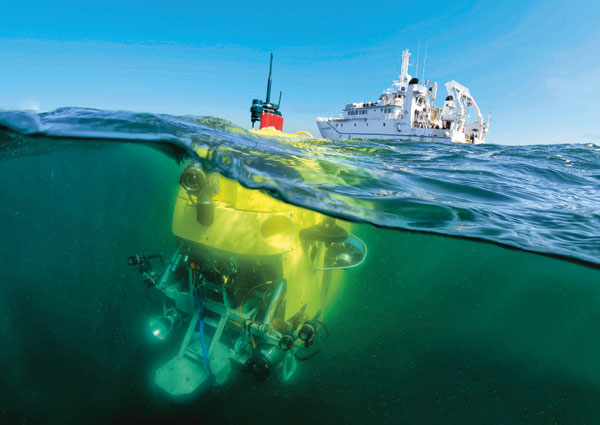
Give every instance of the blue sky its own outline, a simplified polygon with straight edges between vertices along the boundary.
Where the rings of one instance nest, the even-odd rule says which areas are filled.
[[[425,78],[439,83],[438,106],[443,98],[445,81],[454,79],[469,87],[485,116],[492,112],[492,123],[488,142],[507,144],[577,142],[600,144],[600,1],[562,1],[446,2],[312,1],[276,2],[269,9],[268,2],[92,1],[14,2],[0,1],[0,107],[49,110],[63,105],[180,114],[211,115],[226,118],[243,127],[249,127],[249,108],[252,98],[264,98],[270,51],[275,53],[273,84],[274,94],[283,89],[282,111],[286,119],[284,129],[289,131],[306,130],[318,134],[314,120],[317,115],[336,115],[348,102],[375,100],[399,73],[399,58],[403,49],[410,48],[415,62],[420,41],[421,71],[425,44],[429,45]]]

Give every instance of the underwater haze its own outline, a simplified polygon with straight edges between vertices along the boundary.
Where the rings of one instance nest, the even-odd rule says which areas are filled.
[[[64,108],[50,113],[0,112],[0,276],[0,422],[5,423],[223,423],[474,424],[591,424],[600,422],[600,167],[600,147],[593,145],[480,146],[361,140],[348,141],[263,139],[220,119]],[[175,402],[152,384],[152,372],[169,358],[175,346],[150,344],[144,333],[144,322],[162,307],[158,292],[147,288],[126,258],[135,253],[172,252],[177,245],[170,224],[182,170],[192,158],[207,168],[290,203],[355,222],[352,231],[369,246],[366,263],[345,273],[340,292],[325,317],[331,336],[325,351],[303,364],[287,384],[271,378],[262,384],[245,375],[197,397]]]

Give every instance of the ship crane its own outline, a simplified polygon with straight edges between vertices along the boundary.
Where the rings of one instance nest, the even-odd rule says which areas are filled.
[[[469,89],[457,82],[453,80],[445,84],[448,94],[454,93],[454,97],[458,109],[457,113],[460,118],[466,117],[466,106],[472,106],[475,111],[477,118],[477,122],[480,127],[484,124],[482,115],[478,106],[474,99],[471,95]]]

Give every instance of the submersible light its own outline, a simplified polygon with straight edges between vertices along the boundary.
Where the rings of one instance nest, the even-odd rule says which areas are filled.
[[[306,321],[302,326],[298,334],[300,339],[306,343],[310,343],[316,333],[317,326],[314,322],[310,321]]]
[[[206,175],[202,169],[200,164],[190,164],[184,171],[180,177],[180,183],[183,188],[190,192],[198,192],[205,188],[207,183]]]
[[[294,338],[292,334],[288,333],[287,333],[282,336],[282,337],[279,342],[279,348],[284,351],[287,351],[291,349],[294,343]]]
[[[158,341],[164,341],[172,331],[175,325],[179,320],[179,315],[173,310],[169,310],[165,315],[150,319],[148,323],[148,328],[152,336]]]

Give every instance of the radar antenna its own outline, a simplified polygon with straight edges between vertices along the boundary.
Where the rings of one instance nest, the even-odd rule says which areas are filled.
[[[428,43],[426,43],[425,53],[424,57],[424,61],[422,75],[422,79],[423,85],[425,82],[425,77],[424,79],[425,74],[425,70],[426,64],[427,55]]]

